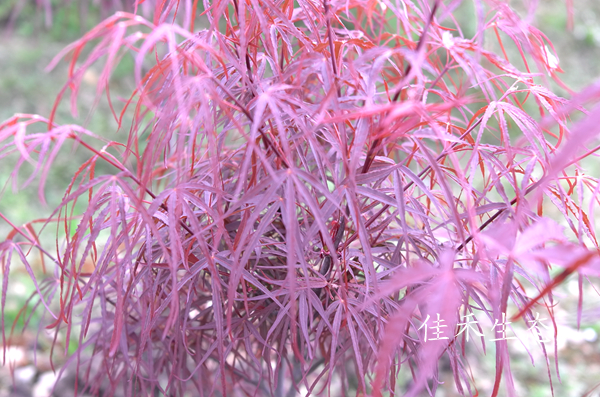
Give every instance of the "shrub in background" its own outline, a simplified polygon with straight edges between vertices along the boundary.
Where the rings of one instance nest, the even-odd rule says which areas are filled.
[[[5,304],[9,268],[16,257],[28,269],[38,288],[31,301],[51,318],[47,326],[66,347],[75,339],[78,347],[63,366],[78,372],[79,389],[96,394],[235,395],[353,394],[378,396],[393,391],[415,396],[426,387],[433,395],[438,387],[438,363],[449,358],[457,392],[476,396],[478,388],[466,361],[464,321],[482,319],[498,325],[511,321],[534,321],[542,308],[554,322],[552,289],[572,273],[600,274],[592,209],[600,186],[578,163],[596,150],[584,147],[596,135],[600,109],[587,112],[582,106],[598,97],[594,86],[569,101],[550,92],[546,78],[561,71],[552,44],[531,24],[533,7],[518,12],[503,1],[475,1],[477,34],[466,38],[453,14],[461,1],[281,1],[261,0],[208,2],[172,1],[140,2],[154,13],[149,20],[133,13],[117,12],[60,53],[51,67],[66,56],[71,65],[69,78],[56,103],[70,90],[73,113],[77,111],[78,89],[87,68],[102,62],[98,96],[105,90],[123,139],[114,142],[77,125],[58,125],[53,117],[19,114],[0,125],[0,157],[19,156],[12,177],[15,188],[38,180],[40,203],[44,203],[44,185],[63,144],[70,141],[91,155],[73,176],[60,206],[47,218],[42,231],[59,235],[55,247],[42,246],[39,224],[17,225],[0,246],[3,274],[2,309]],[[123,56],[134,56],[136,89],[128,100],[116,101],[107,90],[111,72]],[[506,339],[496,340],[496,374],[492,395],[515,395]],[[43,280],[35,277],[30,264],[36,251],[56,266]],[[426,340],[427,321],[443,321],[445,339]],[[396,385],[400,371],[411,371],[413,383]],[[542,212],[553,205],[562,220],[551,220]],[[488,51],[483,40],[495,40],[499,53]],[[584,115],[574,127],[568,118],[574,111]],[[24,166],[29,178],[23,184],[17,175]],[[86,203],[82,214],[75,211],[77,203]],[[557,264],[561,270],[554,277],[549,270]],[[9,224],[11,214],[0,214]]]

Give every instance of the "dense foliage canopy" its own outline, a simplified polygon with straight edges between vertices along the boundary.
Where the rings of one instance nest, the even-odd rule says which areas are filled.
[[[73,113],[77,112],[78,90],[87,69],[101,65],[97,99],[105,93],[120,127],[120,140],[107,140],[100,131],[56,123],[54,115],[18,114],[0,125],[0,157],[18,155],[12,179],[17,188],[37,180],[42,204],[45,182],[63,145],[70,141],[90,155],[74,175],[60,206],[46,219],[44,232],[59,236],[53,248],[39,242],[40,224],[13,225],[14,231],[0,245],[4,292],[16,256],[37,282],[33,301],[52,318],[47,325],[61,338],[78,340],[78,348],[63,368],[76,368],[85,391],[104,394],[149,395],[159,391],[167,395],[240,395],[351,394],[379,396],[393,390],[412,396],[426,388],[436,393],[439,363],[448,360],[457,392],[476,396],[477,388],[466,359],[467,332],[459,332],[466,317],[496,324],[534,320],[540,310],[553,317],[552,289],[572,273],[600,275],[593,212],[600,186],[578,163],[596,150],[587,147],[597,132],[600,108],[584,109],[597,98],[597,86],[567,100],[551,92],[549,78],[558,83],[559,61],[549,40],[531,24],[534,8],[499,0],[475,0],[475,34],[468,37],[454,15],[462,1],[401,0],[397,1],[235,0],[204,1],[148,0],[128,5],[129,12],[117,11],[58,55],[51,67],[65,58],[72,68],[57,104],[70,92]],[[112,71],[123,57],[134,57],[136,89],[127,101],[112,97],[108,88]],[[495,341],[497,370],[492,395],[515,395],[506,338]],[[32,273],[30,262],[36,252],[57,266],[42,279]],[[427,321],[443,321],[446,339],[426,339]],[[397,375],[409,370],[414,381],[397,385]],[[552,219],[543,212],[552,205],[561,217]],[[97,172],[98,163],[110,164],[112,172]],[[82,214],[75,211],[77,201],[87,204]],[[556,264],[562,271],[552,278],[550,271]]]

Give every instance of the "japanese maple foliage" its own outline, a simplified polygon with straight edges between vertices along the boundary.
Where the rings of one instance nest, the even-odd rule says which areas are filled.
[[[476,36],[467,38],[453,15],[460,1],[422,0],[379,1],[249,0],[198,1],[150,0],[127,5],[133,12],[117,12],[60,53],[50,67],[66,59],[72,67],[57,105],[68,91],[75,114],[79,87],[87,69],[100,62],[98,96],[104,91],[120,127],[118,142],[76,125],[59,125],[53,116],[19,114],[0,125],[0,157],[19,155],[12,178],[26,161],[34,167],[27,183],[37,179],[42,203],[45,182],[64,143],[72,141],[89,154],[66,189],[62,202],[46,219],[62,230],[55,246],[42,246],[38,224],[17,225],[1,245],[4,311],[9,266],[25,266],[37,284],[33,302],[47,312],[57,340],[78,340],[78,349],[62,367],[77,371],[79,391],[108,395],[240,395],[263,396],[322,395],[416,395],[426,389],[436,394],[439,362],[448,357],[456,384],[444,384],[467,396],[479,393],[465,355],[466,333],[457,335],[464,316],[496,322],[533,320],[539,310],[553,315],[552,289],[571,274],[600,275],[592,207],[598,200],[599,183],[578,164],[598,148],[587,147],[598,131],[600,108],[584,109],[597,98],[598,86],[568,100],[549,90],[548,76],[558,83],[559,61],[549,40],[503,0],[475,0]],[[111,73],[123,56],[134,56],[136,89],[127,101],[112,97],[108,88]],[[493,395],[515,395],[506,340],[497,340]],[[424,321],[437,318],[445,322],[447,339],[425,341]],[[57,267],[38,280],[29,263],[37,252]],[[551,220],[542,211],[551,205],[564,217]],[[411,384],[396,384],[400,372],[412,374]],[[74,211],[76,202],[87,203],[84,213]],[[555,264],[563,270],[553,278],[550,271]],[[580,122],[569,122],[576,111]]]

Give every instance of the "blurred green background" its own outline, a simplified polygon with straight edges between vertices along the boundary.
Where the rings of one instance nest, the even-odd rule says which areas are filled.
[[[102,11],[95,1],[80,2],[74,1],[66,5],[53,4],[52,26],[47,26],[44,9],[32,1],[21,1],[22,8],[15,18],[13,12],[17,1],[0,1],[0,28],[2,36],[0,43],[0,120],[4,120],[16,113],[30,113],[48,116],[54,104],[54,99],[66,82],[68,62],[63,61],[54,70],[47,72],[45,68],[59,51],[102,20]],[[557,291],[557,318],[560,322],[558,344],[562,384],[557,383],[553,361],[549,362],[554,381],[555,396],[580,396],[600,382],[600,352],[598,337],[600,330],[600,298],[586,281],[584,305],[584,320],[580,331],[576,330],[575,318],[578,286],[575,275]],[[587,86],[600,76],[600,0],[574,0],[574,24],[572,30],[567,30],[568,13],[564,1],[560,0],[540,1],[535,23],[553,42],[564,73],[561,77],[568,86],[577,91]],[[82,150],[73,150],[68,143],[63,149],[47,182],[45,192],[49,206],[44,207],[39,203],[36,183],[15,193],[10,184],[5,185],[14,167],[16,157],[8,157],[0,160],[0,185],[4,190],[0,200],[0,211],[18,225],[47,216],[58,204],[78,164],[89,157]],[[80,94],[78,119],[72,116],[66,99],[58,108],[56,120],[59,124],[74,123],[83,125],[94,133],[107,137],[128,133],[127,122],[119,132],[105,99],[101,99],[91,116],[101,63],[85,74]],[[511,343],[513,373],[517,382],[518,396],[542,397],[550,395],[545,361],[538,348],[532,350],[536,363],[533,367],[528,355],[516,340]],[[34,290],[33,284],[25,270],[15,265],[8,293],[5,328],[10,329],[19,310]],[[491,391],[495,366],[494,345],[488,342],[488,355],[482,356],[473,343],[470,364],[481,395],[487,395]],[[133,58],[129,53],[123,59],[113,75],[110,88],[114,98],[121,97],[127,99],[133,88]],[[468,36],[475,32],[473,1],[464,1],[457,14]],[[440,387],[439,396],[456,396],[455,388],[451,387]],[[4,238],[12,229],[0,219],[0,234]],[[18,183],[23,183],[31,169],[25,166]],[[551,83],[553,90],[563,96],[567,93],[555,84]],[[447,370],[442,377],[449,385],[454,384]],[[486,44],[491,50],[497,50],[494,40],[488,40]],[[6,386],[0,379],[0,396]],[[32,324],[39,322],[39,316],[34,316]],[[53,230],[46,234],[52,236]],[[84,2],[87,8],[82,10]]]

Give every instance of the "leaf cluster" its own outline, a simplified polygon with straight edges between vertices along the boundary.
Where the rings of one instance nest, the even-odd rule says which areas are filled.
[[[32,170],[25,184],[38,180],[41,204],[45,182],[64,143],[70,142],[91,155],[73,176],[59,207],[40,224],[13,225],[14,230],[0,246],[5,292],[12,258],[17,256],[36,281],[30,258],[35,251],[55,265],[53,273],[37,283],[33,299],[51,318],[47,328],[80,346],[63,368],[74,366],[87,392],[107,394],[147,395],[159,391],[167,395],[215,395],[368,394],[378,396],[402,389],[409,395],[438,389],[438,362],[448,356],[457,390],[466,396],[479,393],[466,359],[466,334],[455,336],[461,317],[469,315],[495,323],[508,317],[534,320],[534,312],[544,307],[554,322],[552,289],[573,272],[581,277],[600,274],[592,210],[600,188],[597,179],[585,173],[578,162],[596,151],[585,146],[594,139],[600,111],[583,108],[597,98],[598,86],[567,100],[549,90],[547,76],[558,82],[559,63],[549,40],[503,0],[477,1],[477,35],[465,38],[453,14],[460,1],[407,1],[226,0],[209,2],[137,1],[132,12],[117,12],[59,53],[51,67],[64,58],[71,62],[70,74],[56,104],[69,92],[73,112],[77,112],[78,90],[87,68],[102,63],[97,95],[105,94],[124,139],[115,142],[77,125],[59,125],[52,112],[48,118],[20,113],[0,125],[0,158],[16,154],[13,184],[25,163]],[[108,89],[111,73],[123,56],[134,56],[136,89],[129,99],[115,100]],[[506,340],[496,341],[497,370],[492,395],[499,393],[503,376],[508,395],[515,395]],[[438,314],[445,322],[450,338],[425,342],[421,324]],[[38,236],[51,223],[64,233],[53,248],[43,247]],[[411,371],[414,381],[408,385],[395,384],[400,371]],[[483,38],[496,38],[501,54],[486,49]],[[149,19],[138,15],[138,2],[154,12]],[[561,217],[553,220],[542,212],[551,205]],[[96,172],[98,163],[112,167],[113,172]],[[577,124],[568,119],[575,112],[585,114]],[[87,204],[84,213],[74,212],[77,201]],[[552,279],[551,270],[555,264],[564,270]]]

